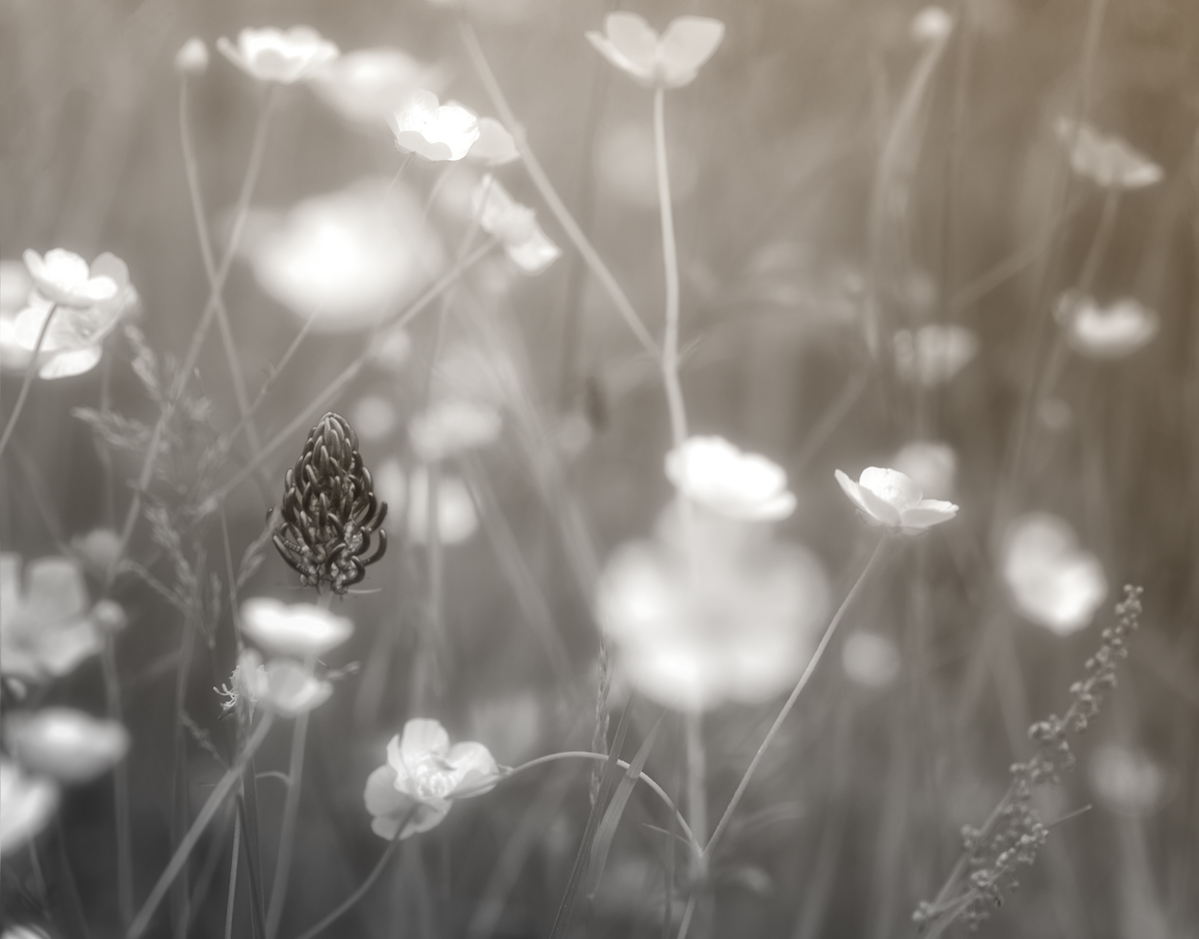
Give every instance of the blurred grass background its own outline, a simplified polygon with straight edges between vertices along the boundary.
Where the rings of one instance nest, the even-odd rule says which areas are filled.
[[[951,8],[963,21],[932,81],[907,207],[886,242],[927,298],[890,304],[886,329],[938,318],[967,325],[981,336],[980,356],[950,385],[921,396],[872,364],[862,340],[862,311],[872,280],[869,214],[880,151],[919,51],[907,34],[916,6],[891,0],[630,3],[658,27],[682,12],[712,15],[728,24],[726,42],[694,86],[670,95],[667,118],[676,182],[683,284],[684,388],[694,431],[719,433],[788,467],[801,508],[782,530],[815,549],[831,572],[850,569],[862,536],[832,484],[832,470],[877,464],[919,434],[949,441],[959,453],[959,522],[892,565],[852,618],[893,636],[904,652],[900,682],[881,693],[862,692],[829,667],[753,785],[742,831],[718,870],[716,934],[902,937],[916,900],[933,895],[957,854],[959,826],[981,820],[1001,792],[1029,720],[1061,706],[1099,627],[1062,640],[1020,620],[993,586],[997,539],[991,515],[1029,379],[1052,334],[1052,300],[1076,279],[1103,201],[1082,183],[1066,183],[1052,120],[1075,109],[1082,80],[1095,124],[1125,137],[1166,169],[1162,185],[1128,195],[1094,291],[1102,298],[1133,294],[1161,314],[1161,335],[1144,351],[1115,365],[1072,359],[1057,390],[1075,416],[1066,432],[1034,434],[1014,503],[1068,517],[1116,585],[1130,580],[1146,587],[1146,625],[1120,689],[1091,737],[1137,748],[1167,775],[1168,795],[1136,816],[1103,804],[1062,826],[1021,890],[984,930],[992,935],[1159,938],[1199,936],[1199,314],[1196,120],[1199,116],[1199,12],[1189,0],[961,0]],[[311,24],[345,50],[391,44],[448,71],[447,96],[492,114],[447,13],[425,3],[4,0],[0,36],[0,240],[5,258],[61,245],[90,257],[109,250],[128,261],[152,348],[181,356],[208,293],[188,201],[177,128],[176,49],[193,34],[211,42],[246,26]],[[621,540],[641,536],[669,493],[660,469],[668,428],[658,377],[571,251],[546,274],[491,293],[475,282],[452,329],[514,362],[534,426],[548,438],[586,421],[587,443],[564,469],[600,560]],[[596,639],[586,596],[563,559],[553,505],[521,440],[510,434],[479,462],[570,653],[576,682],[563,688],[543,662],[488,538],[480,537],[449,555],[446,617],[455,650],[438,717],[509,762],[588,738]],[[650,97],[607,66],[583,40],[610,6],[585,0],[478,0],[469,6],[495,71],[550,175],[646,319],[659,331],[662,283],[656,207],[623,199],[606,170],[629,127],[649,128]],[[528,851],[494,927],[497,936],[547,935],[586,812],[586,771],[561,768],[458,807],[442,827],[405,845],[393,874],[340,926],[350,935],[467,935],[505,846],[524,830]],[[421,615],[420,549],[398,544],[349,609],[359,628],[345,661],[370,658],[378,629],[395,629],[397,653],[377,719],[355,725],[355,678],[317,715],[285,936],[316,919],[358,884],[382,847],[361,807],[361,784],[408,712],[413,620]],[[93,374],[36,386],[0,489],[4,547],[33,558],[121,515],[133,462],[106,473],[88,430],[67,413],[106,394],[123,413],[150,413],[119,342]],[[136,584],[121,595],[134,620],[119,649],[128,698],[139,896],[167,859],[173,683],[162,663],[179,645],[180,617]],[[284,90],[254,203],[278,209],[399,165],[390,140],[348,126],[302,86]],[[241,179],[257,108],[253,84],[217,54],[194,88],[195,138],[210,216],[219,235]],[[656,935],[661,840],[637,823],[662,819],[636,798],[590,920],[593,935]],[[99,935],[113,934],[110,797],[103,783],[73,795],[64,808],[73,865]],[[237,263],[224,294],[252,395],[299,326]],[[258,422],[269,438],[360,349],[354,334],[312,337],[267,400]],[[718,812],[774,712],[733,707],[709,718],[710,790]],[[363,392],[397,395],[403,418],[416,407],[434,337],[430,315],[416,325],[410,371],[400,382],[369,370],[335,406],[343,412]],[[225,640],[193,667],[187,710],[205,727],[218,720],[211,687],[233,666]],[[244,485],[227,503],[235,558],[279,493]],[[219,344],[210,340],[199,371],[219,429],[236,419]],[[1049,818],[1097,801],[1080,766],[1045,812]],[[54,689],[62,699],[103,706],[98,670],[86,668]],[[503,177],[559,244],[568,244],[519,168]],[[271,556],[252,588],[287,597],[291,574]],[[218,936],[224,905],[215,886],[191,934]],[[679,762],[673,735],[650,760],[667,780]],[[414,163],[403,181],[424,197],[437,174]],[[1102,26],[1092,62],[1084,57],[1085,24],[1098,12]],[[267,463],[278,484],[303,440]],[[1027,254],[1013,276],[987,283],[997,264]],[[213,764],[193,747],[193,779],[213,778]],[[222,556],[219,527],[203,533],[214,566]],[[923,608],[904,588],[927,583]]]

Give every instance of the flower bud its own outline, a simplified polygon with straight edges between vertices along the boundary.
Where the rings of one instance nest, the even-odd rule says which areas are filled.
[[[196,37],[191,37],[178,51],[175,58],[175,67],[177,72],[182,75],[203,75],[208,68],[209,56],[207,48],[203,41]]]

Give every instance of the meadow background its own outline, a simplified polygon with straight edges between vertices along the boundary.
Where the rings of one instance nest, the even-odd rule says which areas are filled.
[[[1047,820],[1092,807],[1051,830],[1048,846],[982,935],[1180,939],[1199,936],[1199,21],[1191,0],[963,0],[896,162],[879,170],[924,47],[909,34],[918,6],[893,0],[702,0],[628,4],[658,28],[684,12],[722,19],[726,40],[692,85],[668,95],[667,122],[682,281],[682,381],[692,432],[720,434],[786,468],[799,507],[777,532],[820,558],[835,606],[873,543],[832,477],[884,465],[912,439],[944,440],[957,452],[956,519],[892,554],[857,603],[756,778],[711,873],[708,936],[912,936],[915,904],[935,895],[961,850],[960,826],[980,823],[1005,790],[1009,763],[1028,757],[1027,725],[1062,708],[1125,582],[1144,586],[1145,615],[1119,686],[1077,748],[1079,764],[1042,803]],[[440,381],[496,401],[505,426],[495,443],[460,459],[480,516],[474,537],[443,548],[440,636],[428,641],[430,558],[401,525],[358,593],[336,604],[356,632],[331,662],[352,667],[312,719],[291,885],[280,936],[298,935],[359,885],[384,848],[362,806],[363,783],[407,717],[432,715],[509,766],[554,750],[590,749],[599,674],[594,581],[622,542],[647,537],[672,492],[661,466],[671,438],[660,380],[517,163],[498,172],[511,192],[529,205],[564,256],[535,278],[516,273],[498,253],[471,270],[447,306],[416,318],[402,367],[366,366],[328,405],[351,418],[367,395],[390,403],[395,421],[361,443],[367,464],[415,465],[406,425]],[[123,257],[142,302],[137,324],[156,353],[180,359],[209,294],[183,171],[175,52],[192,35],[210,44],[247,26],[310,24],[344,51],[394,45],[427,64],[442,96],[494,115],[449,11],[427,3],[5,0],[0,13],[0,241],[5,259],[57,246]],[[612,69],[583,39],[613,7],[589,0],[468,0],[466,10],[533,150],[654,335],[660,335],[663,284],[648,93]],[[457,806],[441,826],[405,842],[378,883],[329,936],[548,936],[589,809],[589,765],[556,763]],[[130,621],[115,643],[129,750],[135,894],[143,898],[171,854],[172,818],[195,813],[221,771],[196,734],[179,735],[178,710],[215,737],[223,719],[216,694],[236,662],[228,603],[202,628],[132,574],[114,590]],[[71,410],[103,406],[145,422],[156,417],[119,332],[91,373],[35,385],[2,467],[0,539],[26,559],[68,552],[79,535],[120,525],[141,455],[105,448]],[[1076,284],[1103,214],[1103,193],[1071,173],[1053,122],[1079,111],[1162,166],[1162,183],[1126,193],[1090,292],[1103,299],[1132,295],[1157,312],[1161,328],[1144,348],[1113,362],[1067,354],[1043,410],[1037,390],[1057,334],[1055,298]],[[279,94],[245,238],[250,245],[294,203],[371,178],[390,181],[402,160],[387,130],[351,124],[306,86]],[[65,852],[46,861],[49,895],[39,899],[25,855],[6,855],[0,893],[6,925],[40,923],[55,936],[118,936],[111,776],[66,794],[60,809]],[[1006,522],[1033,509],[1062,516],[1105,569],[1109,594],[1089,627],[1063,637],[1019,615],[998,575]],[[662,935],[665,857],[661,806],[639,787],[627,810],[598,890],[575,916],[579,936]],[[193,140],[218,256],[228,235],[262,92],[214,51],[207,73],[189,80]],[[303,322],[262,288],[243,254],[224,288],[240,368],[253,397]],[[255,415],[264,440],[274,437],[363,349],[365,329],[311,333]],[[704,714],[710,815],[718,818],[782,698],[726,706]],[[225,358],[214,332],[200,357],[194,390],[209,406],[154,495],[168,506],[184,499],[199,452],[238,421]],[[977,354],[949,382],[905,383],[890,354],[889,334],[930,322],[961,324],[978,336]],[[234,562],[256,537],[321,409],[222,503]],[[221,814],[192,860],[189,936],[222,936],[232,815]],[[898,672],[864,685],[843,669],[842,640],[860,628],[889,639]],[[454,256],[471,171],[463,170],[432,204],[425,250]],[[645,768],[673,794],[682,790],[683,722],[669,711]],[[104,713],[105,685],[97,659],[52,684],[44,700]],[[225,577],[223,528],[213,515],[186,532],[188,557]],[[295,576],[272,552],[241,593],[301,600]],[[421,206],[441,170],[414,159],[395,187]],[[263,844],[277,839],[281,782],[260,778]],[[142,524],[129,553],[162,579],[172,570]],[[259,772],[286,769],[288,734],[278,731],[260,753]],[[628,760],[660,712],[641,701],[632,717]],[[228,480],[251,458],[243,440],[215,473]],[[63,876],[69,864],[90,932],[85,934]],[[8,415],[22,375],[5,371],[1,392]],[[180,656],[186,629],[203,629],[194,655]],[[612,707],[628,693],[617,672]],[[252,935],[244,908],[234,934]]]

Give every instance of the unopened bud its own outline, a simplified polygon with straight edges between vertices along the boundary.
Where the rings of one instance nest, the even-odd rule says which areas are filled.
[[[179,50],[175,58],[175,69],[182,75],[201,75],[207,70],[209,59],[207,47],[200,38],[192,37]]]

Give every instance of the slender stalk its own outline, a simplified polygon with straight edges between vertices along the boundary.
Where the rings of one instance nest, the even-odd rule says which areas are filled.
[[[669,408],[673,446],[677,448],[685,441],[687,434],[687,422],[679,378],[679,351],[678,346],[680,314],[678,260],[674,228],[669,172],[665,138],[664,89],[658,87],[654,94],[654,130],[655,156],[665,275],[665,330],[661,356],[661,369]]]
[[[492,70],[472,25],[463,13],[458,20],[461,35],[473,65],[493,102],[501,120],[512,135],[527,171],[531,179],[554,216],[605,291],[645,351],[656,357],[659,352],[656,343],[617,281],[559,196],[530,146],[522,126],[517,121]]]
[[[297,939],[313,939],[350,910],[369,890],[381,874],[400,843],[404,824],[401,824],[396,837],[392,839],[362,884],[344,901],[317,923],[300,935]]]
[[[18,420],[22,412],[34,379],[38,371],[38,359],[52,320],[58,310],[58,304],[53,304],[41,326],[29,360],[18,396],[17,401],[0,438],[0,456],[2,456],[15,429]]]
[[[885,535],[877,544],[868,562],[836,612],[792,692],[783,706],[751,761],[705,848],[705,856],[710,858],[715,847],[724,833],[758,766],[815,670],[837,627],[858,595],[882,556],[886,540]]]
[[[273,723],[273,716],[268,714],[263,717],[258,726],[248,740],[236,763],[221,778],[164,870],[126,933],[126,939],[136,939],[143,935],[150,922],[151,918],[205,830],[241,775],[249,761],[265,739]]]
[[[230,868],[230,875],[227,896],[224,939],[232,939],[234,918],[236,903],[236,895],[239,865],[239,854],[241,835],[241,816],[240,812],[235,813],[234,832]]]
[[[305,712],[296,718],[292,738],[287,792],[284,804],[278,855],[266,920],[266,939],[272,939],[276,936],[284,907],[292,860],[301,786],[302,771],[306,747],[309,713]]]
[[[117,873],[118,886],[117,897],[122,926],[127,928],[133,916],[132,849],[132,829],[130,815],[130,789],[127,762],[121,759],[113,768],[113,792],[116,835]],[[102,670],[105,689],[107,715],[110,720],[122,722],[122,708],[120,684],[115,655],[115,637],[109,635],[101,656]]]

